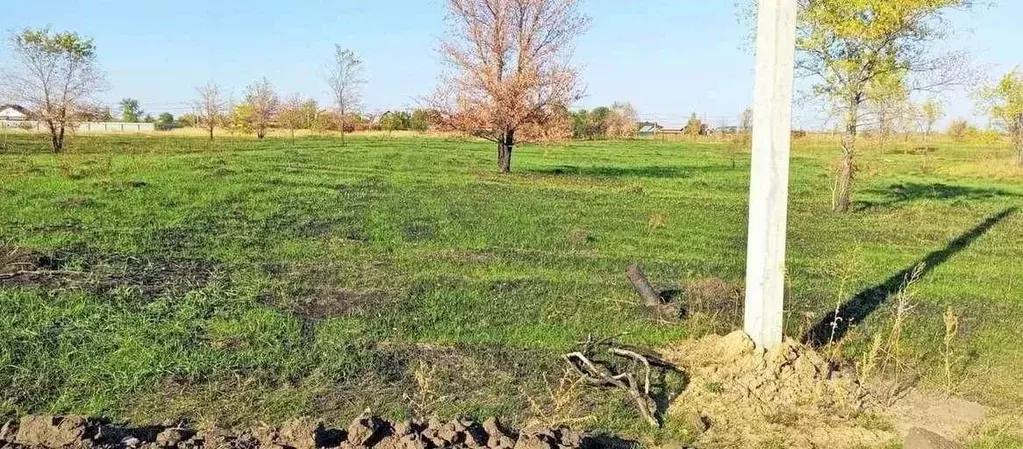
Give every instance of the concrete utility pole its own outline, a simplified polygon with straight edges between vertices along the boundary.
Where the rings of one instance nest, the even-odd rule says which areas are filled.
[[[796,0],[760,0],[758,8],[751,175],[744,322],[744,328],[758,346],[768,348],[776,346],[782,341],[789,164],[797,7]]]

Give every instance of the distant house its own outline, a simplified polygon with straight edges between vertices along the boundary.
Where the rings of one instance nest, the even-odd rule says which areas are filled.
[[[649,137],[655,135],[663,129],[662,125],[652,122],[640,122],[638,130],[638,135],[642,137]]]
[[[23,121],[28,120],[29,113],[27,109],[15,104],[5,104],[0,106],[0,120],[11,121]]]

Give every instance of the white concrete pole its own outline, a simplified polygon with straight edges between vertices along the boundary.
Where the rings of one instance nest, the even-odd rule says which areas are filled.
[[[768,348],[778,345],[782,341],[788,187],[795,43],[795,30],[797,10],[796,0],[760,0],[758,7],[751,176],[749,213],[744,328],[758,346]]]

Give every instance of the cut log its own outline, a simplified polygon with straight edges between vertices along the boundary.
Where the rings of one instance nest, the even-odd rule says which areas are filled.
[[[645,306],[653,308],[659,308],[662,304],[661,298],[656,290],[652,286],[647,279],[641,268],[637,264],[632,264],[627,269],[626,273],[629,280],[643,301]]]

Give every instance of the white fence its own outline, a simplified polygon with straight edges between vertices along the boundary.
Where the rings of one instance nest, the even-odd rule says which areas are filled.
[[[105,122],[84,122],[76,125],[73,132],[84,133],[134,133],[151,132],[155,130],[154,123]],[[38,121],[10,121],[0,120],[0,130],[20,130],[32,132],[44,132],[48,130],[44,122]]]

